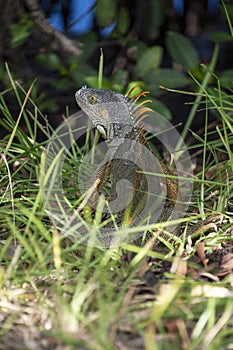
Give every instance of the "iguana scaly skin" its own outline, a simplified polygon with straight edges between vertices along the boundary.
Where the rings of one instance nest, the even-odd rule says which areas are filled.
[[[111,184],[110,189],[109,201],[111,205],[111,212],[116,214],[116,220],[117,226],[139,224],[140,220],[145,218],[145,209],[149,212],[152,206],[159,206],[154,195],[153,190],[157,193],[158,198],[161,194],[158,189],[157,178],[153,176],[153,183],[152,190],[148,184],[148,175],[143,174],[143,171],[150,171],[153,164],[145,164],[155,162],[149,146],[144,136],[143,124],[141,122],[142,117],[145,109],[138,107],[125,96],[116,92],[105,89],[94,89],[83,87],[75,93],[76,100],[79,106],[91,120],[94,126],[99,132],[108,144],[108,151],[106,155],[104,164],[100,164],[99,168],[95,175],[98,180],[98,185],[89,200],[89,203],[92,207],[99,198],[99,193],[103,185],[109,180]],[[167,220],[178,197],[178,183],[165,175],[171,175],[171,171],[163,164],[157,162],[156,167],[156,172],[164,175],[165,177],[164,181],[166,189],[166,195],[164,207],[157,221],[163,221]],[[119,191],[118,186],[125,178],[128,182]],[[113,227],[113,222],[106,227]],[[110,217],[110,213],[106,216]]]

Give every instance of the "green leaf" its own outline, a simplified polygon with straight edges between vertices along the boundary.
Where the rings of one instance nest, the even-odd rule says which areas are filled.
[[[147,87],[149,83],[150,84],[151,84],[158,88],[158,86],[161,86],[169,88],[175,88],[189,84],[189,83],[193,81],[184,74],[180,72],[175,71],[171,69],[167,69],[163,68],[165,69],[160,69],[157,71],[148,73],[145,77],[145,82]]]
[[[126,92],[127,96],[129,92],[132,91],[129,97],[131,98],[132,97],[142,92],[144,87],[144,84],[140,81],[133,81],[129,83],[126,90]]]
[[[154,70],[155,70],[160,66],[162,58],[163,51],[162,47],[158,46],[153,46],[149,48],[140,56],[135,69],[136,73],[142,76],[149,71]]]
[[[109,25],[116,19],[117,15],[117,5],[116,0],[99,0],[97,1],[96,10],[96,16],[97,22],[100,27],[104,28]]]
[[[96,76],[87,76],[89,77],[85,77],[85,80],[88,85],[88,87],[94,88],[98,88],[98,77]],[[110,82],[105,78],[103,78],[102,83],[102,88],[112,89],[112,85],[111,82]]]
[[[113,37],[115,36],[114,34],[121,35],[121,36],[126,34],[129,28],[130,22],[130,17],[128,9],[125,7],[121,7],[119,11],[118,17],[117,20],[117,25],[115,29],[114,30]]]
[[[11,24],[10,28],[11,40],[11,46],[14,48],[23,44],[31,34],[31,31],[34,23],[25,16],[23,16],[19,23],[15,24]]]
[[[230,88],[232,88],[233,84],[233,69],[223,70],[219,75],[219,78],[221,82],[221,84]]]
[[[199,64],[200,62],[199,56],[197,51],[192,43],[188,38],[183,35],[182,34],[170,31],[167,36],[166,39],[166,46],[168,51],[173,59],[183,67],[186,71],[190,70]]]
[[[155,1],[154,0],[150,0],[150,4],[151,8],[150,9],[150,13],[146,14],[149,16],[149,24],[147,21],[145,27],[148,27],[149,31],[148,36],[151,40],[155,39],[159,34],[160,32],[160,28],[163,23],[165,19],[165,13],[166,5],[164,1],[163,0],[159,0]]]
[[[162,0],[146,0],[148,1],[144,1],[138,2],[138,4],[137,9],[140,14],[140,18],[138,21],[140,36],[141,34],[144,39],[154,40],[159,36],[160,32],[161,25],[163,24],[165,17],[166,1]]]
[[[210,40],[211,40],[217,43],[226,42],[228,42],[233,41],[233,38],[229,33],[225,32],[221,32],[217,31],[213,33],[210,36]]]
[[[79,57],[78,57],[78,61],[84,63],[88,60],[95,50],[97,45],[97,34],[93,32],[88,32],[90,33],[86,33],[81,36],[80,40],[82,44],[83,50],[83,54]],[[77,61],[77,58],[75,58],[76,59]]]

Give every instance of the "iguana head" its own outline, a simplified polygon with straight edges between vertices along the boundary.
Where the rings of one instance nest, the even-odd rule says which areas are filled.
[[[125,137],[125,134],[130,132],[134,126],[135,120],[134,120],[132,103],[128,100],[126,96],[110,90],[106,89],[95,89],[83,87],[76,92],[75,96],[77,102],[79,106],[88,116],[101,135],[107,140],[110,140],[117,137]]]

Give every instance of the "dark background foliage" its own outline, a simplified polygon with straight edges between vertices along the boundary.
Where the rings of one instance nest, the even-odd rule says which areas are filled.
[[[194,97],[170,93],[160,87],[161,85],[168,88],[195,91],[196,87],[190,77],[188,71],[198,80],[202,80],[205,71],[200,63],[208,64],[211,58],[215,43],[220,42],[220,52],[216,70],[224,87],[232,87],[233,75],[232,65],[233,59],[233,46],[223,6],[217,1],[206,1],[200,0],[184,1],[184,8],[179,1],[149,0],[145,1],[121,0],[101,0],[95,1],[69,0],[2,0],[0,18],[1,22],[0,45],[0,84],[2,91],[10,86],[5,68],[6,61],[14,77],[27,89],[36,77],[37,81],[32,92],[32,97],[44,114],[48,115],[50,122],[55,125],[61,121],[66,112],[66,106],[69,106],[69,113],[74,113],[77,109],[74,97],[75,91],[83,85],[97,87],[97,79],[100,51],[102,47],[104,54],[104,75],[103,86],[124,93],[130,88],[132,82],[143,82],[145,89],[151,92],[153,107],[175,123],[184,122],[191,107],[184,102],[192,102]],[[200,111],[193,126],[196,130],[202,127],[203,115]],[[7,97],[11,111],[19,109],[8,92]],[[225,1],[231,17],[233,9],[231,1]],[[217,81],[211,81],[213,87]]]

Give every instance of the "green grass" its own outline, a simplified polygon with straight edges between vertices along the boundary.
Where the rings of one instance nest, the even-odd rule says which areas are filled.
[[[43,344],[45,349],[170,349],[172,344],[173,349],[233,349],[233,324],[232,260],[231,253],[233,226],[232,222],[233,164],[232,148],[233,142],[232,117],[233,113],[231,92],[226,96],[219,82],[217,91],[198,86],[202,92],[195,110],[202,99],[206,102],[206,124],[204,136],[192,134],[199,142],[193,149],[204,151],[203,163],[195,173],[193,202],[185,218],[180,220],[185,238],[179,237],[173,243],[165,241],[153,252],[149,241],[142,248],[131,244],[120,248],[106,249],[80,245],[78,241],[66,239],[52,223],[44,211],[42,180],[49,177],[45,171],[46,143],[36,141],[39,131],[48,138],[53,131],[30,97],[31,88],[27,93],[16,84],[8,71],[12,87],[0,95],[0,106],[3,117],[0,122],[9,133],[0,143],[1,152],[0,167],[0,245],[0,342],[2,348],[33,349],[35,344]],[[88,133],[83,146],[73,145],[64,164],[63,181],[69,207],[77,207],[81,202],[77,188],[77,167],[93,141]],[[14,93],[20,111],[17,118],[13,117],[5,101],[5,95]],[[219,116],[219,124],[210,132],[208,128],[208,117],[210,109]],[[209,223],[201,224],[191,236],[185,237],[192,224],[212,215]],[[143,230],[154,228],[165,229],[166,223],[144,226]],[[154,284],[150,285],[151,280],[148,276],[148,269],[153,272]],[[45,122],[46,128],[38,120],[39,115]],[[211,162],[207,158],[207,150],[212,155]],[[149,266],[144,260],[149,256],[151,260]],[[209,137],[215,135],[219,136],[213,142]],[[27,131],[20,126],[22,119]],[[227,257],[226,262],[221,261],[223,256]],[[126,258],[133,252],[130,260]],[[142,230],[138,227],[131,230]]]

